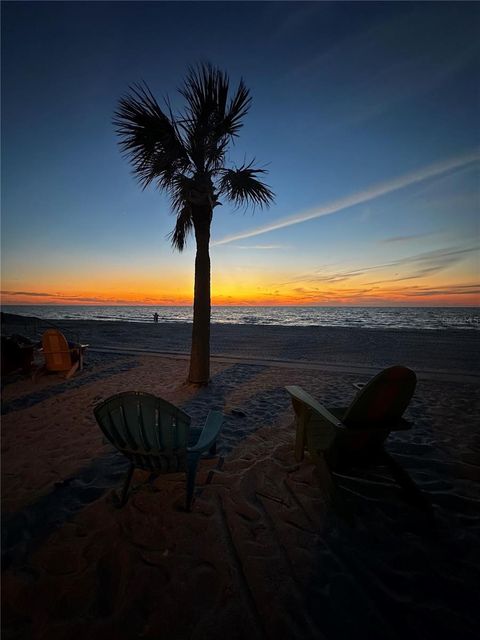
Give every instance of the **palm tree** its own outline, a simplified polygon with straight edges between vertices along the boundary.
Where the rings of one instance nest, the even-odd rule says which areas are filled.
[[[133,172],[144,189],[152,183],[169,194],[173,211],[177,217],[175,227],[170,235],[172,246],[181,252],[185,248],[188,234],[195,233],[196,247],[192,340],[188,381],[197,384],[208,384],[210,365],[210,316],[211,310],[209,242],[213,211],[222,196],[236,205],[270,206],[274,196],[270,188],[257,178],[267,171],[253,166],[253,161],[234,168],[225,167],[227,149],[237,136],[251,104],[249,91],[241,80],[233,96],[229,98],[229,78],[224,72],[208,63],[189,69],[184,85],[179,91],[186,101],[184,114],[174,115],[167,99],[166,111],[162,110],[145,82],[131,86],[128,94],[121,98],[113,121],[120,139],[120,147],[133,166]]]

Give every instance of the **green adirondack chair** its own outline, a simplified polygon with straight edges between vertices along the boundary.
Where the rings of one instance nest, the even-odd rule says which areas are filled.
[[[315,463],[322,465],[326,462],[329,471],[343,472],[350,468],[378,463],[386,465],[394,478],[414,501],[425,505],[425,498],[408,474],[384,448],[384,443],[391,431],[410,429],[413,425],[402,417],[412,397],[416,386],[416,374],[406,367],[395,366],[384,370],[362,387],[348,407],[325,407],[299,386],[285,387],[291,398],[295,416],[296,435],[295,454],[297,462],[302,460],[306,448]]]
[[[202,453],[208,451],[213,455],[216,450],[216,443],[223,421],[223,415],[217,411],[210,411],[198,440],[194,446],[188,448],[188,440],[191,418],[185,412],[168,402],[151,394],[140,392],[125,392],[110,397],[94,408],[94,415],[102,431],[108,440],[131,461],[124,484],[120,501],[120,507],[126,503],[134,469],[138,468],[158,474],[186,471],[186,510],[190,511],[193,497],[197,467]]]

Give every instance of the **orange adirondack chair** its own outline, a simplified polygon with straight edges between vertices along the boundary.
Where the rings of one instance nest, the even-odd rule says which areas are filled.
[[[59,330],[53,329],[47,329],[42,336],[42,348],[45,359],[43,370],[64,373],[67,380],[78,370],[83,370],[83,354],[88,345],[76,344],[72,346],[67,341],[65,337]]]

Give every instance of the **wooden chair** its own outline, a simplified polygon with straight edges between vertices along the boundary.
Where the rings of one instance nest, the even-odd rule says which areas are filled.
[[[139,468],[157,474],[180,472],[186,472],[186,510],[190,511],[193,497],[197,467],[202,453],[208,451],[214,455],[216,448],[216,442],[223,420],[223,415],[217,411],[210,411],[197,442],[193,447],[188,447],[188,438],[191,419],[185,412],[163,399],[147,393],[139,392],[124,392],[108,398],[94,409],[95,418],[108,441],[130,460],[130,465],[123,488],[120,504],[122,506],[127,502],[129,489],[134,469]]]
[[[349,406],[328,408],[321,404],[299,386],[289,386],[285,388],[290,395],[295,415],[296,436],[295,447],[295,456],[297,461],[303,460],[305,448],[316,463],[322,464],[326,463],[329,470],[341,472],[353,467],[378,463],[386,465],[394,478],[413,500],[425,506],[425,498],[408,474],[384,448],[384,443],[391,431],[411,429],[412,424],[406,420],[402,416],[410,401],[416,386],[416,374],[406,367],[395,366],[384,370],[362,387]]]
[[[72,345],[68,343],[65,337],[59,330],[53,329],[47,329],[42,336],[42,349],[45,360],[45,364],[42,368],[43,371],[56,372],[64,373],[66,379],[68,379],[78,370],[83,370],[83,356],[85,349],[89,346],[78,344]]]

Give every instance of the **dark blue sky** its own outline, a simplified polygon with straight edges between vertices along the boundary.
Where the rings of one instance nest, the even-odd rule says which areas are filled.
[[[168,93],[175,108],[183,106],[177,92],[188,65],[207,60],[227,70],[234,85],[242,75],[253,96],[253,106],[230,159],[239,162],[254,157],[271,171],[267,180],[277,195],[275,206],[252,217],[233,210],[227,203],[215,213],[213,240],[232,239],[211,249],[220,274],[214,283],[220,293],[249,283],[243,298],[251,300],[255,286],[261,299],[298,295],[298,302],[323,302],[317,279],[383,268],[390,261],[422,260],[421,255],[436,252],[431,274],[443,274],[442,286],[471,284],[477,277],[471,244],[478,240],[478,163],[470,155],[478,153],[479,5],[475,3],[278,3],[6,2],[2,4],[2,234],[3,288],[9,291],[120,299],[122,272],[126,300],[136,289],[159,299],[168,291],[160,285],[166,271],[177,274],[186,297],[193,264],[191,253],[173,256],[165,236],[173,225],[166,198],[152,190],[141,193],[119,153],[111,121],[117,101],[131,83],[144,79],[159,98]],[[375,187],[423,171],[433,164],[441,168],[377,197]],[[341,202],[334,215],[305,217],[305,212],[321,210],[330,202]],[[369,303],[367,282],[349,280],[349,290],[363,291],[361,302]],[[343,207],[342,199],[366,192],[374,196]],[[421,278],[421,270],[405,270],[399,274],[409,280]],[[303,284],[282,289],[286,280]],[[451,251],[462,257],[452,261]],[[65,264],[60,278],[58,263]],[[294,219],[282,228],[284,218]]]

